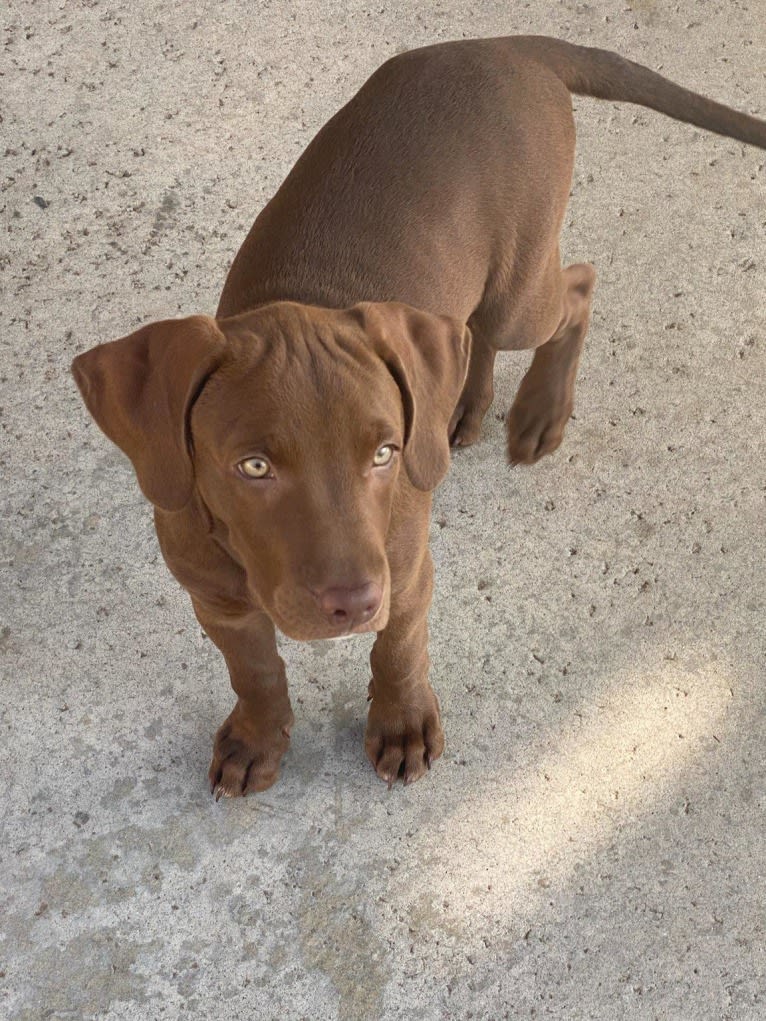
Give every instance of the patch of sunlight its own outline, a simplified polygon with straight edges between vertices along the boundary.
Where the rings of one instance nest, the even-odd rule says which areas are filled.
[[[558,733],[549,735],[527,768],[512,775],[491,776],[441,824],[438,840],[448,842],[453,852],[428,881],[435,896],[443,897],[451,912],[477,904],[486,897],[496,902],[501,897],[504,910],[517,899],[565,885],[579,865],[599,850],[609,848],[621,832],[639,829],[660,804],[673,810],[670,820],[683,820],[686,808],[681,790],[684,769],[700,758],[710,757],[712,770],[733,695],[728,678],[714,664],[689,673],[670,663],[660,673],[626,672],[614,679]]]

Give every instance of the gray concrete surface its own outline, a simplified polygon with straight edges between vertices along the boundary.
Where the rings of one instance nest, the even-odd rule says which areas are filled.
[[[503,465],[502,421],[490,414],[482,445],[458,455],[435,504],[433,547],[438,579],[432,617],[433,677],[442,701],[449,749],[429,776],[411,789],[386,791],[362,756],[368,643],[284,645],[298,723],[279,785],[261,796],[214,805],[204,784],[213,733],[233,703],[223,665],[161,562],[150,519],[127,463],[88,420],[67,370],[73,354],[156,317],[213,310],[227,267],[248,226],[315,131],[382,60],[399,49],[453,37],[536,31],[617,49],[716,97],[766,117],[766,9],[763,0],[444,2],[169,3],[13,0],[3,6],[0,373],[2,377],[2,815],[0,823],[0,1016],[11,1019],[424,1019],[766,1019],[764,795],[764,499],[766,492],[766,154],[634,108],[577,100],[578,160],[563,248],[567,261],[594,260],[600,273],[593,324],[580,375],[578,408],[561,451],[529,471]],[[497,415],[508,406],[527,359],[508,356],[498,364]]]

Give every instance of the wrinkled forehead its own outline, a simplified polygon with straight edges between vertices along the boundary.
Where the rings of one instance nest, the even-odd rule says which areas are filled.
[[[398,386],[384,364],[364,343],[363,338],[355,338],[341,328],[332,329],[323,323],[319,329],[290,329],[289,324],[279,331],[234,338],[231,355],[205,385],[192,413],[192,427],[195,437],[202,431],[204,439],[227,452],[240,453],[265,442],[289,455],[320,445],[330,438],[336,451],[338,443],[364,446],[402,437],[403,411]]]

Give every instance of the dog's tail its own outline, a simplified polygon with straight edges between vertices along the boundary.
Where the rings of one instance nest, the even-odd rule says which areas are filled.
[[[607,50],[579,46],[545,36],[529,36],[524,38],[524,51],[554,72],[572,93],[603,99],[628,102],[648,107],[671,117],[766,150],[766,121],[737,111],[684,88],[643,66]]]

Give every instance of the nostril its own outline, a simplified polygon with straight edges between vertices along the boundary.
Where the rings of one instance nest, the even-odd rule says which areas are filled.
[[[344,622],[347,618],[348,614],[344,609],[336,609],[332,611],[332,618],[336,623],[340,623]]]

